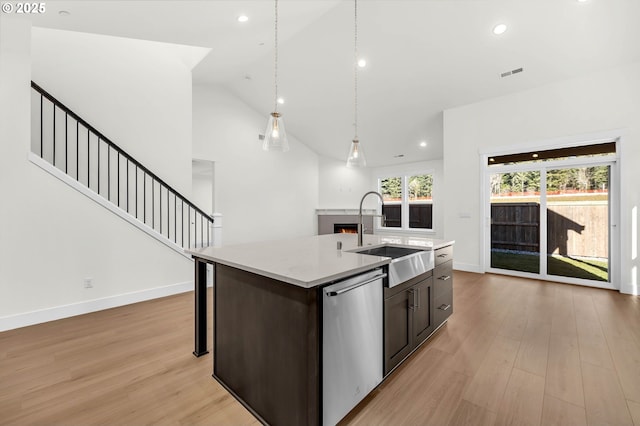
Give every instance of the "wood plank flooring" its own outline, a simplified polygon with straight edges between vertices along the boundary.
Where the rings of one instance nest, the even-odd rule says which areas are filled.
[[[414,358],[399,369],[343,420],[342,425],[588,425],[640,425],[640,298],[611,291],[489,274],[481,275],[455,271],[454,284],[454,314],[443,328],[414,354]],[[429,370],[429,375],[420,375],[425,370]]]
[[[448,323],[343,420],[340,425],[640,425],[640,298],[609,291],[495,275],[454,272],[455,311]],[[0,333],[0,425],[176,424],[251,425],[260,423],[212,378],[212,355],[193,358],[193,294],[185,294]]]

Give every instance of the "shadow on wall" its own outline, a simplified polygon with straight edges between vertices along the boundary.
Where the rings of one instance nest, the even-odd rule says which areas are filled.
[[[547,226],[548,230],[547,247],[547,251],[549,254],[556,253],[564,256],[568,256],[572,255],[568,251],[569,231],[575,232],[578,234],[582,234],[586,227],[550,209],[547,209]]]

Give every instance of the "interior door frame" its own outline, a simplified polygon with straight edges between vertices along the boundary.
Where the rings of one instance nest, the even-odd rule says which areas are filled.
[[[507,152],[503,151],[481,154],[481,189],[480,193],[481,201],[481,244],[480,263],[483,272],[557,282],[616,290],[620,290],[620,255],[619,250],[620,240],[618,223],[620,222],[620,209],[619,148],[615,156],[571,158],[571,159],[514,165],[500,165],[488,166],[488,159],[493,156],[520,152],[535,151],[536,148],[521,147]],[[547,265],[546,256],[541,255],[540,274],[500,269],[491,267],[491,224],[490,175],[497,173],[507,173],[517,171],[541,170],[540,217],[540,253],[546,253],[547,249],[546,186],[546,171],[550,169],[574,167],[583,167],[592,165],[610,165],[609,180],[609,282],[605,282],[553,275],[547,274]],[[536,149],[549,149],[615,141],[619,145],[619,138],[607,138],[600,140],[584,140],[580,143],[554,145]]]

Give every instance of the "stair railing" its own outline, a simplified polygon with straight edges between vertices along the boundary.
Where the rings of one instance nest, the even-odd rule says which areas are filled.
[[[212,229],[214,218],[202,210],[95,128],[50,94],[32,81],[32,152],[55,167],[134,217],[177,245],[186,248],[213,245]]]

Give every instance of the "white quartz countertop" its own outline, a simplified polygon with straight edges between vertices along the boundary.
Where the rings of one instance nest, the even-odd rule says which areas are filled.
[[[324,235],[283,240],[187,250],[187,253],[199,258],[244,270],[305,288],[311,288],[362,272],[390,263],[391,258],[354,253],[353,250],[357,250],[357,234],[329,234]],[[453,244],[453,241],[405,236],[364,235],[363,246],[374,247],[389,244],[400,246],[433,250]],[[342,250],[337,249],[337,242],[342,242]]]

